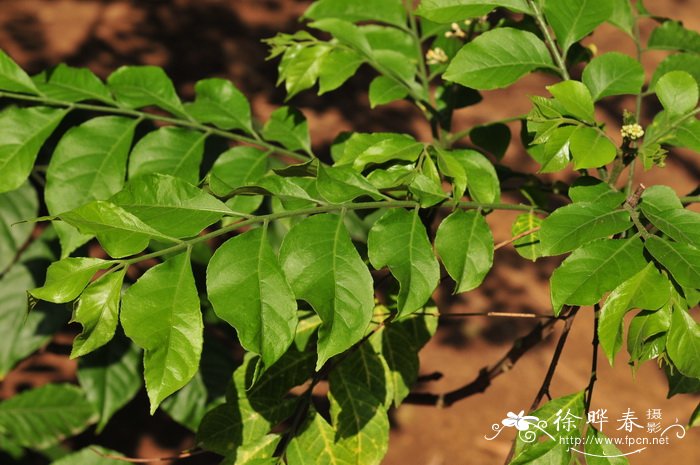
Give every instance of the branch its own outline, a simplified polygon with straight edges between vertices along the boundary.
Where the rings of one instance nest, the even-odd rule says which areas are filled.
[[[585,410],[587,413],[590,409],[591,401],[595,384],[597,380],[597,372],[598,350],[599,342],[598,335],[598,331],[600,312],[600,304],[595,304],[592,346],[592,353],[591,372],[588,386],[585,391],[586,392],[585,405]]]
[[[572,313],[565,311],[558,317],[554,317],[536,325],[528,334],[516,340],[509,351],[497,362],[491,366],[486,366],[481,369],[477,377],[471,382],[457,389],[442,394],[424,393],[410,393],[403,403],[447,407],[461,400],[476,394],[484,392],[491,384],[494,379],[510,370],[522,356],[549,336],[553,332],[555,323],[560,320],[567,321]]]
[[[536,232],[540,230],[542,228],[540,227],[536,227],[534,228],[516,235],[509,239],[501,242],[494,247],[494,251],[499,249],[505,246],[518,240],[519,239]]]
[[[537,3],[532,0],[527,0],[528,4],[533,11],[539,28],[543,34],[546,42],[556,62],[562,77],[566,80],[570,80],[570,77],[563,58],[556,45],[549,31],[543,15]]]

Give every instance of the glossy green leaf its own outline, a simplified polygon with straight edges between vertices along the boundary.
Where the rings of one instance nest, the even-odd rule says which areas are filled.
[[[680,50],[697,53],[700,53],[700,33],[683,27],[682,22],[669,20],[664,22],[653,30],[646,46],[651,49],[670,50]]]
[[[302,150],[307,153],[311,153],[311,146],[308,128],[308,124],[303,114],[297,110],[290,107],[281,107],[274,111],[265,125],[262,132],[265,139],[278,142],[291,151]]]
[[[93,100],[108,104],[114,104],[111,94],[107,88],[98,77],[87,68],[77,68],[68,66],[64,64],[60,64],[48,73],[46,82],[38,83],[38,87],[43,94],[52,99],[60,100],[70,102],[78,102],[88,100]]]
[[[613,161],[616,155],[616,147],[604,133],[591,127],[581,126],[576,129],[571,135],[569,148],[571,152],[574,162],[574,169],[579,169],[594,168],[602,166]]]
[[[613,8],[612,13],[608,19],[609,22],[622,30],[632,37],[634,36],[634,25],[636,20],[632,10],[631,3],[627,0],[612,0]]]
[[[321,367],[331,357],[346,350],[363,337],[372,316],[374,304],[373,288],[371,275],[353,245],[344,226],[342,217],[337,215],[325,214],[310,217],[295,225],[286,236],[280,250],[280,263],[297,299],[308,301],[323,321],[319,332],[317,369]]]
[[[416,161],[424,146],[408,135],[389,133],[354,133],[344,144],[342,152],[335,158],[337,166],[346,165],[351,165],[358,171],[363,171],[368,165],[379,164],[394,160]]]
[[[660,78],[657,82],[655,87],[655,91],[665,110],[672,114],[680,115],[689,112],[697,106],[699,97],[698,83],[690,74],[684,71],[671,71]]]
[[[156,106],[176,116],[187,118],[187,114],[184,110],[179,98],[170,79],[162,68],[154,66],[122,66],[108,77],[107,82],[117,101],[122,105],[128,108],[139,108],[151,106]]]
[[[174,239],[152,228],[130,213],[120,207],[105,201],[95,201],[74,210],[61,214],[60,218],[75,227],[82,233],[95,235],[104,249],[114,258],[119,258],[138,253],[147,247],[150,239],[157,239],[172,243]]]
[[[99,278],[84,290],[74,309],[72,321],[82,324],[82,331],[74,340],[70,358],[79,357],[89,353],[102,346],[111,340],[117,327],[119,307],[122,286],[126,270],[122,269]]]
[[[363,55],[367,56],[372,54],[372,50],[367,39],[359,27],[348,21],[337,18],[326,18],[310,23],[310,27],[329,33],[340,43],[354,49]],[[318,74],[318,70],[314,69],[312,74]],[[310,72],[312,70],[306,69]]]
[[[236,328],[241,345],[247,350],[260,355],[265,367],[270,367],[285,353],[293,340],[297,321],[297,308],[294,296],[267,238],[267,228],[259,228],[230,239],[216,251],[209,264],[207,271],[207,286],[209,298],[218,316]]]
[[[697,362],[700,358],[700,325],[696,323],[690,314],[686,311],[680,308],[674,308],[672,315],[671,326],[669,330],[666,347],[669,355],[674,364],[683,375],[694,378],[700,378],[700,366]]]
[[[458,200],[462,198],[466,190],[467,184],[467,174],[463,165],[452,153],[444,150],[437,150],[437,160],[440,173],[447,177],[452,178],[452,195],[453,199]],[[440,177],[438,173],[436,176],[438,184],[440,182]]]
[[[128,403],[135,396],[142,386],[142,381],[140,373],[141,351],[137,348],[125,337],[121,336],[115,338],[107,345],[81,358],[78,366],[77,377],[88,399],[99,414],[99,421],[97,425],[97,434],[101,432],[114,414]]]
[[[526,74],[538,68],[552,68],[554,64],[545,44],[535,35],[529,32],[508,28],[500,28],[486,32],[464,46],[453,59],[444,75],[444,79],[456,82],[464,86],[482,90],[502,88],[510,85]]]
[[[109,268],[112,264],[112,262],[96,258],[88,258],[70,257],[53,263],[49,266],[45,282],[43,286],[31,291],[31,295],[38,299],[56,303],[62,303],[69,302],[77,298],[83,291],[97,271]]]
[[[479,212],[471,211],[467,212],[457,210],[444,219],[439,226],[435,240],[435,247],[449,274],[456,281],[455,293],[461,293],[474,289],[480,285],[493,264],[494,243],[491,231],[483,216]]]
[[[82,431],[96,419],[96,413],[80,389],[74,386],[65,384],[47,384],[47,385],[18,394],[0,403],[0,427],[11,439],[24,446],[38,448],[44,448],[58,442],[64,438],[74,435]]]
[[[355,74],[364,61],[361,55],[353,50],[337,48],[333,48],[324,58],[320,64],[319,73],[319,95],[320,95],[338,88]]]
[[[101,456],[100,454],[104,455],[108,455],[116,457],[120,457],[123,455],[118,452],[98,446],[90,446],[78,451],[67,455],[51,463],[51,465],[114,465],[118,462],[113,459]]]
[[[400,287],[398,298],[398,309],[400,315],[406,315],[420,309],[430,297],[437,286],[439,279],[439,265],[435,257],[424,226],[421,221],[417,210],[411,211],[397,208],[387,211],[374,225],[368,234],[368,253],[371,264],[376,270],[387,266],[395,278],[399,281]]]
[[[592,242],[577,249],[553,272],[550,282],[552,303],[555,315],[559,313],[564,304],[575,305],[592,305],[598,302],[606,292],[609,292],[641,270],[646,264],[643,254],[643,244],[638,238],[634,237],[630,239],[603,239]]]
[[[586,454],[586,461],[587,465],[628,465],[629,461],[611,439],[591,426],[589,426],[586,433],[586,438],[584,446],[584,451]]]
[[[627,55],[617,52],[609,52],[593,58],[583,71],[582,81],[589,89],[594,101],[608,96],[629,94],[634,95],[640,93],[644,82],[644,69],[638,61]]]
[[[39,205],[36,191],[28,182],[17,189],[8,192],[0,193],[0,276],[12,264],[16,255],[22,248],[30,237],[35,226],[32,222],[20,223],[34,218],[38,215]]]
[[[641,198],[640,207],[645,217],[655,226],[673,239],[700,248],[700,213],[684,209],[682,203],[673,190],[667,186],[657,185],[649,188],[644,191]]]
[[[427,208],[442,202],[448,198],[448,196],[442,188],[441,184],[437,179],[429,177],[421,173],[416,173],[409,186],[409,190],[413,197],[418,200],[422,208]]]
[[[325,199],[330,202],[339,204],[351,201],[358,197],[367,196],[377,200],[383,197],[372,184],[359,173],[355,170],[347,166],[341,166],[327,167],[321,164],[318,169],[318,173],[316,184],[319,193]]]
[[[484,203],[496,203],[500,201],[500,185],[496,171],[492,163],[484,156],[480,153],[473,150],[461,149],[463,150],[454,150],[450,152],[462,166],[466,174],[469,193],[473,200]]]
[[[16,64],[4,51],[0,50],[0,89],[13,92],[19,92],[33,94],[37,94],[39,93],[31,78]]]
[[[286,49],[278,68],[279,74],[279,82],[284,81],[287,94],[286,101],[302,91],[310,88],[317,82],[324,57],[328,54],[331,49],[327,44],[323,43],[311,45],[298,43],[290,46]]]
[[[361,3],[349,2],[345,0],[321,0],[313,3],[304,14],[305,17],[316,20],[327,18],[334,18],[343,19],[351,22],[373,20],[396,25],[404,28],[406,24],[406,13],[403,4],[395,0],[367,0]]]
[[[525,0],[422,0],[416,14],[435,22],[448,24],[469,18],[481,17],[497,7],[503,7],[518,12],[530,14],[533,13]]]
[[[656,84],[661,77],[672,71],[685,71],[692,75],[699,84],[700,82],[700,55],[693,53],[678,53],[667,56],[655,69],[648,87],[650,91],[655,89]]]
[[[120,320],[127,336],[144,349],[144,376],[153,415],[161,401],[188,383],[197,371],[202,348],[203,326],[199,299],[191,269],[189,253],[183,253],[175,256],[151,268],[143,274],[139,280],[127,290],[123,297]]]
[[[594,105],[590,90],[582,82],[571,80],[567,80],[547,87],[547,89],[564,109],[566,113],[583,121],[594,122]]]
[[[335,369],[331,374],[329,382],[329,395],[331,406],[331,416],[336,435],[336,443],[351,452],[352,457],[349,463],[355,465],[378,465],[386,454],[388,446],[389,420],[386,412],[380,400],[376,398],[364,384],[353,376]]]
[[[312,411],[310,417],[297,434],[290,442],[286,452],[286,456],[288,465],[348,465],[356,463],[353,450],[345,443],[336,442],[337,433],[318,412]]]
[[[120,190],[124,184],[127,159],[137,123],[136,120],[115,116],[102,116],[90,120],[67,131],[57,145],[51,158],[46,176],[46,202],[50,214],[57,215],[76,208],[94,200],[105,200]],[[80,245],[90,239],[90,235],[82,235],[74,228],[66,224],[57,223],[56,227],[62,246],[62,256],[67,256]]]
[[[474,127],[469,134],[471,141],[477,146],[490,153],[500,160],[504,157],[507,150],[510,144],[511,136],[510,128],[504,124],[497,123],[488,125]]]
[[[691,120],[678,127],[676,132],[677,144],[682,147],[685,147],[697,152],[700,152],[700,120]]]
[[[204,151],[204,145],[208,134],[175,127],[164,127],[149,133],[136,143],[129,160],[129,179],[134,178],[140,175],[158,173],[179,177],[192,184],[198,184],[200,177],[200,167]]]
[[[384,76],[378,76],[370,83],[369,92],[369,99],[371,108],[390,103],[405,98],[408,94],[407,89],[400,83],[394,80]]]
[[[66,114],[65,110],[46,107],[38,107],[24,108],[10,107],[3,110],[0,114],[0,127],[4,128],[0,134],[0,170],[3,174],[0,178],[0,193],[14,190],[19,188],[29,176],[39,151],[43,144]],[[2,58],[0,54],[0,64]]]
[[[179,178],[157,174],[138,176],[129,181],[123,190],[112,197],[110,201],[136,217],[151,227],[171,237],[188,237],[195,236],[208,226],[212,225],[230,212],[229,208],[211,195]],[[177,221],[172,220],[177,217]]]
[[[687,377],[682,374],[675,367],[668,365],[665,370],[669,386],[669,390],[667,394],[667,398],[670,398],[678,394],[694,394],[700,392],[700,378],[695,378]]]
[[[513,245],[517,253],[524,258],[534,261],[542,256],[539,230],[525,235],[514,241]],[[542,223],[542,219],[533,213],[526,213],[518,216],[514,222],[511,229],[511,234],[514,237],[540,227]]]
[[[210,123],[221,129],[228,130],[237,129],[253,134],[251,108],[247,98],[228,80],[217,78],[209,78],[198,81],[195,85],[195,101],[185,106],[187,113],[201,123]]]
[[[571,199],[574,203],[587,203],[607,206],[612,209],[621,205],[625,200],[625,194],[615,189],[607,183],[590,176],[583,176],[576,179],[569,189],[568,194]]]
[[[544,3],[544,11],[547,21],[554,31],[559,45],[563,50],[564,57],[573,44],[590,33],[598,26],[609,19],[613,12],[613,6],[611,0],[557,0]]]
[[[645,242],[645,246],[652,256],[668,269],[673,277],[680,285],[695,289],[700,281],[700,249],[694,247],[688,244],[668,241],[655,236],[651,236]]]
[[[627,350],[630,356],[630,360],[641,362],[654,358],[661,354],[665,348],[666,333],[670,325],[673,302],[671,300],[659,309],[654,311],[641,311],[631,320],[628,331],[627,340]]]
[[[276,434],[269,434],[253,442],[243,445],[236,450],[235,453],[229,455],[218,465],[276,465],[279,459],[273,456],[282,437]]]
[[[604,238],[625,231],[632,226],[629,213],[621,209],[615,209],[600,203],[578,202],[557,209],[553,213],[543,220],[541,229],[539,233],[541,250],[543,256],[558,255],[573,250],[596,239]]]
[[[537,145],[534,152],[531,151],[533,158],[541,164],[538,173],[552,173],[560,171],[566,167],[569,163],[571,158],[570,153],[570,140],[571,136],[576,129],[576,126],[563,126],[553,130],[544,144]]]
[[[387,364],[380,352],[376,350],[369,342],[364,342],[356,349],[343,358],[342,362],[337,365],[334,371],[340,371],[340,376],[351,379],[368,389],[371,394],[386,408],[390,406],[394,398],[393,385],[390,381],[390,372]]]
[[[628,311],[635,308],[641,309],[656,310],[666,303],[670,297],[670,283],[667,278],[660,274],[653,264],[649,263],[644,269],[636,274],[613,290],[606,300],[601,310],[598,328],[598,335],[601,347],[606,355],[610,364],[612,365],[616,354],[622,346],[622,330],[623,318]]]
[[[45,308],[40,304],[27,314],[27,291],[35,285],[34,280],[29,269],[19,262],[9,269],[0,279],[0,381],[20,361],[48,342],[54,333],[64,326],[68,319],[68,313],[54,306],[49,306]]]
[[[209,187],[216,196],[226,196],[236,189],[248,185],[257,183],[268,171],[268,157],[266,153],[253,147],[240,146],[230,149],[219,156],[215,162],[208,176]],[[226,204],[232,211],[243,213],[250,213],[256,210],[262,202],[262,197],[238,195],[227,200]]]

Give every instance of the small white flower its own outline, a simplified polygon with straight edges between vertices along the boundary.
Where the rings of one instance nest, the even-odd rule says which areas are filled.
[[[527,431],[529,428],[531,423],[539,421],[538,417],[532,416],[524,416],[524,410],[521,410],[517,415],[512,412],[507,412],[507,418],[502,420],[502,424],[507,427],[514,427],[520,431]]]
[[[466,33],[461,28],[459,24],[455,22],[454,21],[451,25],[451,27],[452,31],[449,31],[445,32],[445,37],[449,38],[453,37],[462,38],[466,38]]]
[[[426,54],[427,64],[431,65],[435,65],[445,63],[450,59],[441,47],[437,47],[430,50]]]
[[[631,140],[635,140],[639,139],[644,136],[644,131],[641,125],[634,123],[636,124],[631,124],[623,125],[620,132],[623,138],[627,138]]]

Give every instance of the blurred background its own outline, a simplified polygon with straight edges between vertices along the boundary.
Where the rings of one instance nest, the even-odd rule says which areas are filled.
[[[0,47],[32,74],[62,62],[87,67],[103,78],[121,65],[149,64],[165,67],[183,99],[191,99],[196,80],[216,76],[230,79],[250,98],[254,114],[262,121],[285,100],[284,89],[276,87],[277,61],[266,61],[267,50],[260,40],[304,27],[299,18],[310,0],[144,0],[122,1],[76,0],[0,0]],[[484,394],[473,395],[448,408],[405,405],[392,413],[392,435],[386,465],[502,464],[513,440],[513,431],[507,431],[492,442],[483,438],[507,413],[528,409],[546,372],[557,339],[556,334],[522,358],[510,372],[496,379]],[[441,318],[438,334],[421,353],[421,374],[443,373],[441,379],[423,382],[416,389],[435,393],[451,390],[472,381],[483,366],[493,364],[506,353],[515,339],[527,333],[536,322],[527,319]],[[345,86],[320,98],[308,90],[290,101],[308,116],[315,153],[327,154],[332,140],[342,130],[407,132],[427,141],[431,134],[420,113],[407,103],[397,103],[370,111],[366,91],[374,73],[363,67]],[[496,252],[494,269],[479,290],[454,297],[446,286],[434,295],[442,313],[496,311],[550,313],[548,279],[558,260],[545,259],[533,264],[519,257],[510,246]],[[663,372],[652,361],[641,367],[635,380],[622,350],[613,369],[601,357],[592,408],[608,408],[609,431],[618,427],[614,420],[630,407],[643,422],[647,409],[662,409],[664,424],[687,421],[699,398],[682,394],[667,400],[667,384]],[[99,438],[87,432],[75,440],[76,447],[97,443],[138,458],[168,456],[193,446],[193,435],[160,412],[150,418],[145,395],[140,395],[117,414]],[[74,381],[76,365],[66,357],[76,328],[68,328],[47,347],[21,364],[0,383],[0,399],[27,388],[53,381]],[[454,131],[493,120],[525,113],[531,108],[527,95],[545,93],[543,86],[552,79],[541,75],[527,77],[507,91],[485,92],[482,103],[456,112]],[[577,318],[552,385],[553,397],[580,391],[589,383],[593,313],[586,307]],[[637,173],[637,179],[647,185],[665,181],[683,196],[700,184],[700,156],[682,151],[671,152],[665,169]],[[630,459],[630,464],[700,464],[700,433],[696,430],[666,446],[651,447]],[[691,29],[700,30],[700,0],[657,0],[646,4],[654,14],[680,19]],[[601,52],[616,50],[633,55],[635,46],[627,36],[608,25],[584,41]],[[533,174],[538,168],[518,143],[519,123],[511,124],[514,140],[503,163]],[[633,109],[634,102],[622,97],[605,100],[598,114],[617,135],[623,108]],[[515,214],[502,212],[488,216],[497,242],[508,239]],[[213,465],[218,462],[212,456],[201,456],[168,463]],[[648,77],[665,53],[647,54]],[[642,34],[647,37],[654,23],[643,23]],[[505,194],[508,201],[518,201],[522,198]],[[649,115],[656,101],[647,106]]]

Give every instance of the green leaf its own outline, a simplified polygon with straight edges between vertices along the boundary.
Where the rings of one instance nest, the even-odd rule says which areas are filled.
[[[288,107],[280,107],[271,114],[270,118],[262,130],[263,135],[266,139],[278,142],[288,149],[293,151],[302,150],[307,153],[311,153],[311,146],[308,128],[308,124],[303,114],[294,108]]]
[[[453,59],[443,77],[447,80],[456,82],[464,86],[482,90],[502,88],[510,85],[526,74],[538,68],[553,68],[552,58],[545,44],[535,35],[529,32],[508,28],[500,28],[486,32],[464,46]]]
[[[279,65],[279,82],[284,81],[287,94],[286,101],[290,99],[295,95],[302,91],[310,88],[314,85],[318,78],[323,60],[331,49],[326,43],[322,43],[315,45],[296,43],[287,48]]]
[[[683,27],[681,22],[668,20],[664,22],[652,31],[647,47],[651,49],[670,50],[680,50],[697,53],[700,53],[700,33]]]
[[[268,434],[254,442],[243,445],[236,450],[235,453],[228,455],[219,465],[277,465],[278,459],[273,456],[282,437],[276,434]]]
[[[555,314],[559,314],[563,304],[576,305],[592,305],[598,302],[606,292],[610,291],[638,272],[647,264],[643,256],[642,243],[638,238],[634,237],[630,239],[602,239],[585,245],[576,250],[553,272],[550,283],[552,302]]]
[[[135,129],[138,122],[132,119],[114,116],[104,116],[92,119],[67,131],[56,146],[47,170],[45,196],[49,213],[55,215],[74,209],[94,200],[105,200],[123,188],[126,171],[126,164]],[[62,247],[62,256],[67,256],[80,245],[89,240],[90,236],[82,235],[74,228],[65,224],[57,223],[56,228]]]
[[[444,219],[439,226],[435,240],[435,246],[449,274],[456,281],[455,293],[461,293],[474,289],[480,285],[493,264],[494,243],[491,231],[483,216],[478,212],[472,211],[466,212],[457,210]]]
[[[655,267],[653,263],[649,263],[644,269],[614,289],[606,300],[601,310],[598,329],[598,335],[601,347],[605,353],[611,366],[613,365],[615,356],[622,345],[622,330],[623,318],[628,311],[634,308],[656,310],[665,304],[670,299],[670,283]]]
[[[81,233],[95,235],[104,249],[114,258],[119,258],[138,253],[145,249],[151,239],[157,239],[169,242],[176,240],[163,234],[144,223],[135,216],[120,207],[105,201],[95,201],[60,215],[61,219],[79,229]]]
[[[634,95],[640,93],[644,82],[644,69],[638,61],[627,55],[617,52],[609,52],[593,58],[583,71],[582,81],[589,89],[594,101],[608,96],[629,94]],[[623,1],[629,5],[627,0]]]
[[[583,121],[591,122],[595,120],[593,99],[589,90],[582,82],[570,80],[566,80],[547,87],[547,89],[561,105],[568,114],[577,118]]]
[[[323,198],[332,203],[340,204],[350,202],[358,197],[364,196],[368,196],[378,200],[383,197],[375,187],[359,173],[353,169],[347,166],[338,166],[330,167],[320,164],[318,170],[318,176],[316,182],[316,187]]]
[[[497,174],[493,165],[487,158],[477,151],[464,149],[462,150],[454,150],[450,152],[462,166],[467,176],[469,193],[473,200],[484,203],[496,203],[500,201],[500,186]]]
[[[587,430],[584,446],[584,451],[586,454],[586,461],[587,465],[628,465],[629,461],[617,447],[611,439],[591,426],[589,426]]]
[[[363,55],[367,56],[372,54],[372,50],[367,39],[359,27],[346,20],[335,18],[326,18],[321,20],[313,22],[309,26],[316,29],[329,33],[340,43],[354,49]],[[318,71],[314,69],[313,73],[318,75]]]
[[[35,85],[32,80],[4,51],[0,50],[0,89],[13,92],[19,92],[33,94],[37,94],[39,93]]]
[[[220,155],[216,160],[208,176],[209,187],[216,196],[226,196],[236,189],[248,185],[257,183],[268,171],[268,157],[266,153],[253,147],[240,146],[228,150]],[[233,212],[250,213],[256,210],[262,202],[262,196],[247,196],[239,195],[231,198],[225,203]]]
[[[403,134],[387,133],[354,133],[346,142],[343,147],[343,151],[336,157],[336,166],[347,165],[352,165],[355,170],[362,171],[370,164],[381,164],[392,160],[415,161],[425,147],[411,137]]]
[[[568,194],[571,199],[574,203],[581,203],[585,202],[593,204],[604,205],[612,209],[621,205],[625,200],[625,194],[615,189],[607,183],[590,176],[581,176],[575,180],[569,189]]]
[[[280,262],[297,299],[305,300],[312,306],[323,322],[319,330],[317,369],[320,369],[329,358],[346,350],[362,338],[371,319],[374,305],[372,278],[366,266],[353,246],[349,236],[343,225],[343,220],[340,215],[324,214],[310,217],[295,225],[286,236],[280,250]]]
[[[540,235],[539,231],[535,231],[516,240],[513,244],[517,253],[524,258],[534,261],[542,256],[540,241]],[[526,213],[518,216],[512,225],[511,234],[514,237],[532,230],[536,228],[541,227],[542,219],[533,213]]]
[[[667,378],[669,386],[669,390],[667,394],[667,398],[670,398],[678,394],[694,394],[700,392],[700,379],[687,377],[680,373],[676,368],[671,365],[667,365],[665,368]]]
[[[347,379],[352,379],[366,388],[385,409],[388,409],[394,399],[393,385],[390,381],[390,372],[387,364],[380,352],[376,350],[369,342],[364,342],[355,350],[349,353],[334,369],[334,371],[341,371],[339,375]]]
[[[632,37],[634,36],[634,30],[635,18],[629,0],[613,0],[613,11],[608,21],[625,32]]]
[[[322,0],[314,2],[304,13],[304,17],[316,20],[327,18],[335,18],[342,19],[353,22],[371,20],[378,21],[396,25],[402,27],[406,27],[406,12],[404,6],[400,1],[394,0],[366,0],[361,3],[351,2],[344,0]]]
[[[89,446],[77,452],[66,455],[58,460],[52,462],[51,465],[115,465],[116,461],[113,459],[100,456],[98,453],[105,455],[120,457],[123,455],[118,452],[114,451],[98,446]]]
[[[532,155],[541,165],[538,173],[552,173],[560,171],[566,167],[570,161],[570,140],[571,136],[576,129],[576,126],[564,126],[553,129],[545,143],[535,146],[536,151]],[[541,156],[536,150],[540,146]]]
[[[452,178],[452,195],[453,199],[457,200],[461,199],[465,192],[468,183],[467,174],[463,165],[458,159],[449,152],[444,150],[437,150],[437,156],[438,166],[441,173],[446,176]],[[439,173],[435,176],[438,184],[441,184]]]
[[[0,240],[0,276],[12,264],[17,253],[22,249],[34,230],[35,225],[30,222],[20,223],[34,218],[38,215],[39,205],[36,191],[29,183],[25,183],[18,188],[8,192],[0,193]]]
[[[171,237],[189,237],[196,236],[205,228],[215,223],[225,215],[231,213],[229,208],[211,195],[179,178],[157,174],[138,176],[129,181],[124,189],[111,198],[110,201],[136,217],[151,227]],[[174,223],[173,218],[178,218]]]
[[[547,21],[552,28],[555,34],[564,56],[573,44],[590,33],[598,26],[609,19],[613,12],[613,3],[609,0],[559,0],[546,2],[544,6],[544,11]]]
[[[29,390],[14,396],[0,403],[0,427],[11,439],[24,446],[41,449],[54,444],[65,438],[76,434],[82,431],[96,419],[96,413],[80,389],[74,386],[65,384],[48,384],[38,388]]]
[[[443,191],[441,183],[437,179],[429,177],[421,173],[416,173],[409,186],[409,190],[413,197],[419,201],[422,208],[427,208],[437,204],[447,199],[448,195]]]
[[[477,146],[490,153],[500,160],[504,157],[507,150],[510,144],[511,136],[510,128],[504,124],[497,123],[488,125],[473,127],[469,134],[471,141]]]
[[[162,68],[154,66],[122,66],[110,75],[107,80],[108,85],[119,103],[128,108],[139,108],[151,106],[156,106],[176,116],[188,118],[172,83]]]
[[[356,451],[351,449],[348,443],[336,442],[337,433],[318,412],[312,411],[309,419],[302,427],[299,433],[290,442],[286,452],[286,456],[288,465],[321,465],[352,464],[356,463]]]
[[[640,207],[645,217],[655,226],[674,240],[692,245],[700,249],[700,213],[684,209],[682,203],[673,190],[669,186],[656,185],[647,189],[642,193]]]
[[[199,172],[204,150],[204,145],[208,134],[175,127],[164,127],[149,133],[137,142],[129,160],[129,179],[142,175],[157,173],[170,175],[179,177],[192,184],[197,184],[200,178]]]
[[[331,374],[329,382],[329,395],[331,406],[331,416],[336,434],[336,443],[342,447],[350,450],[352,454],[352,460],[348,463],[356,465],[378,465],[386,454],[388,446],[389,420],[386,412],[380,400],[374,397],[370,390],[353,376],[335,369]]]
[[[117,327],[119,307],[122,286],[126,270],[122,270],[108,274],[99,278],[85,289],[75,307],[72,322],[81,323],[82,331],[74,340],[70,358],[76,358],[89,353],[102,346],[111,340]]]
[[[654,311],[641,311],[631,320],[628,331],[627,342],[627,350],[630,356],[631,361],[643,362],[649,359],[654,358],[661,354],[665,348],[666,333],[670,325],[673,303],[672,299],[659,309]]]
[[[30,291],[31,295],[38,299],[56,303],[62,303],[69,302],[77,298],[83,291],[97,271],[109,268],[114,263],[97,258],[83,258],[73,257],[60,260],[51,264],[48,269],[44,286]]]
[[[656,84],[661,77],[672,71],[685,71],[692,75],[696,81],[700,83],[700,55],[692,53],[678,53],[667,56],[655,69],[648,87],[649,90],[654,90]]]
[[[122,335],[114,338],[110,343],[96,351],[81,358],[78,366],[77,377],[88,399],[99,414],[99,420],[96,431],[98,435],[108,423],[114,413],[126,405],[137,393],[141,389],[142,381],[139,373],[140,367],[141,351]]]
[[[251,107],[246,97],[228,80],[217,78],[209,78],[198,81],[195,85],[195,102],[186,104],[185,108],[188,114],[201,123],[210,123],[221,129],[227,130],[238,129],[250,134],[254,132],[252,125]]]
[[[68,314],[63,309],[52,306],[43,307],[39,305],[31,312],[27,313],[27,291],[33,287],[35,283],[29,269],[19,262],[9,269],[0,280],[0,381],[20,361],[48,342],[54,333],[64,326],[68,319]]]
[[[695,378],[700,378],[700,366],[697,362],[700,358],[700,325],[684,310],[680,308],[674,308],[672,315],[671,326],[668,333],[666,347],[669,356],[678,370],[685,376]]]
[[[19,108],[15,107],[10,107],[0,112],[0,127],[4,128],[0,134],[0,170],[2,174],[0,181],[0,193],[17,189],[23,184],[30,174],[39,151],[42,146],[66,114],[66,110],[44,107]],[[0,55],[0,63],[2,63],[2,55]]]
[[[516,12],[530,14],[533,12],[525,0],[422,0],[415,13],[431,21],[448,24],[470,18],[480,17],[488,13],[496,7],[504,7]]]
[[[683,286],[695,289],[700,281],[700,250],[688,244],[675,242],[667,241],[656,236],[650,236],[645,242],[645,246],[652,256],[668,269],[675,280]]]
[[[697,106],[699,97],[698,82],[688,73],[684,71],[671,71],[660,78],[657,82],[655,87],[655,91],[665,110],[671,114],[682,115],[692,110]]]
[[[217,249],[207,268],[207,286],[209,298],[217,315],[236,328],[241,345],[247,350],[260,355],[265,367],[270,367],[285,353],[293,341],[297,322],[297,308],[294,296],[267,238],[267,228],[258,228],[230,239]]]
[[[677,142],[679,146],[688,148],[696,152],[700,152],[700,120],[691,120],[678,127],[676,134]]]
[[[371,264],[376,270],[387,266],[393,275],[400,283],[400,289],[398,297],[398,309],[400,315],[407,315],[422,307],[430,297],[437,286],[440,277],[439,266],[434,254],[424,226],[418,214],[418,210],[410,211],[398,208],[387,211],[373,226],[368,235],[368,253]]]
[[[70,102],[78,102],[88,100],[93,100],[112,105],[115,104],[108,89],[96,75],[86,68],[76,68],[68,66],[64,64],[60,64],[49,72],[46,82],[38,83],[38,87],[43,94],[52,99]]]
[[[688,422],[688,427],[690,428],[697,427],[700,423],[700,402],[698,405],[692,413]]]
[[[144,357],[144,376],[150,402],[152,415],[164,399],[187,384],[197,371],[202,348],[203,326],[199,299],[191,269],[189,253],[181,253],[147,270],[124,294],[120,319],[126,335],[145,350]]]
[[[399,82],[385,76],[378,76],[370,83],[369,92],[369,99],[371,108],[390,103],[405,98],[408,94],[407,89]]]
[[[557,209],[542,222],[542,227],[539,233],[542,256],[558,255],[575,249],[596,239],[604,238],[627,230],[632,226],[629,213],[621,209],[616,209],[600,203],[578,202]]]
[[[574,169],[579,169],[594,168],[602,166],[614,160],[616,155],[616,147],[606,135],[600,130],[585,126],[580,126],[571,135],[569,148],[574,160]]]
[[[319,73],[319,87],[318,94],[320,95],[338,88],[350,78],[356,74],[358,68],[363,64],[364,60],[358,53],[353,50],[337,48],[333,48],[325,57],[320,64]]]

